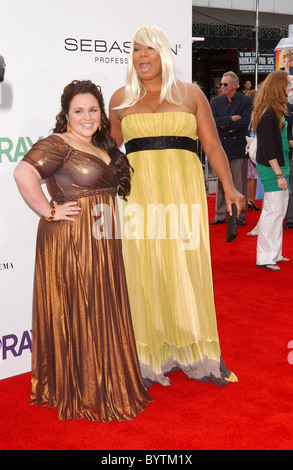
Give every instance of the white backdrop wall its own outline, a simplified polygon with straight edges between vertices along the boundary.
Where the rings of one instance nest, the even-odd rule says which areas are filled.
[[[78,0],[0,0],[0,54],[4,56],[6,64],[5,80],[0,85],[0,379],[30,371],[31,353],[31,313],[36,231],[39,217],[31,211],[19,194],[13,179],[13,169],[36,140],[49,134],[55,123],[55,117],[59,110],[60,97],[64,86],[75,79],[90,79],[101,86],[104,95],[106,107],[113,92],[124,84],[129,53],[129,44],[136,29],[145,24],[156,25],[165,30],[169,36],[178,78],[191,82],[191,70],[192,4],[190,0],[97,0],[82,2]]]

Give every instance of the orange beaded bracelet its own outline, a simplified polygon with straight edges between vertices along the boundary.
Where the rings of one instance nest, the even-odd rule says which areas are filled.
[[[56,213],[56,211],[55,207],[52,206],[51,208],[51,212],[50,217],[46,218],[48,217],[45,217],[46,220],[50,222],[53,221]]]

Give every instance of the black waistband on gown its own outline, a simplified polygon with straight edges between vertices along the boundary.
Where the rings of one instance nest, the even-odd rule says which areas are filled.
[[[128,154],[139,151],[150,150],[178,149],[189,150],[187,151],[196,152],[196,140],[188,137],[176,136],[161,136],[157,137],[150,137],[136,138],[129,141],[125,144],[126,154]]]

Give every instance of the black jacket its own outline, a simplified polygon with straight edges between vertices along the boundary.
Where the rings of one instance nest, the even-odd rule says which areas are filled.
[[[220,140],[229,160],[242,158],[246,158],[245,152],[245,148],[247,144],[245,136],[249,135],[248,128],[250,123],[252,110],[252,99],[244,94],[236,92],[233,97],[230,103],[224,94],[212,99],[210,105],[217,127]],[[241,119],[235,122],[232,121],[232,115],[240,115]]]
[[[278,119],[276,114],[274,110],[270,106],[264,114],[261,120],[257,129],[257,146],[256,161],[261,164],[265,166],[270,166],[269,161],[273,159],[277,159],[280,167],[285,165],[283,151],[282,141],[280,128]]]

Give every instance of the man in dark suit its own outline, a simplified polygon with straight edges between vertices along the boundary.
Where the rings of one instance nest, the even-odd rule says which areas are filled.
[[[247,144],[245,137],[249,134],[248,130],[251,119],[252,107],[252,99],[244,94],[236,92],[239,87],[239,78],[233,71],[224,73],[221,81],[222,95],[216,97],[211,100],[211,108],[217,127],[220,139],[229,161],[233,181],[236,189],[246,197],[247,187],[247,175],[248,157],[245,153],[245,148]],[[226,207],[223,188],[221,183],[218,179],[217,187],[216,202],[215,219],[210,225],[217,225],[226,221]],[[245,225],[245,219],[247,206],[245,206],[240,215],[238,222],[239,225]]]

